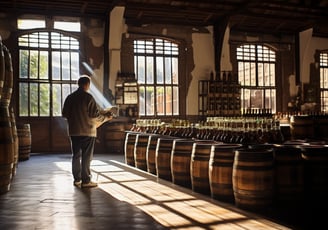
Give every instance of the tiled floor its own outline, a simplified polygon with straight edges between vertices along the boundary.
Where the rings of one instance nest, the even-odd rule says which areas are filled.
[[[10,191],[0,196],[0,222],[1,230],[42,229],[74,230],[109,229],[205,229],[289,229],[293,226],[274,218],[269,219],[256,214],[237,209],[234,205],[217,201],[207,196],[195,193],[189,189],[178,186],[150,174],[126,165],[122,155],[95,155],[92,163],[93,179],[99,183],[98,188],[81,189],[73,186],[71,173],[70,154],[32,154],[29,160],[19,162],[17,172],[12,181]]]

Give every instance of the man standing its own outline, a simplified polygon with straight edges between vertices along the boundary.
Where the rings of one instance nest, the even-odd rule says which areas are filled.
[[[62,111],[62,115],[67,119],[68,125],[68,132],[71,141],[72,161],[72,172],[74,180],[74,185],[80,187],[96,187],[97,183],[91,181],[91,175],[90,164],[92,160],[97,132],[97,127],[109,120],[112,119],[112,116],[104,114],[102,110],[100,109],[92,95],[88,92],[91,82],[90,77],[86,75],[82,75],[78,80],[78,89],[69,95],[65,100]]]

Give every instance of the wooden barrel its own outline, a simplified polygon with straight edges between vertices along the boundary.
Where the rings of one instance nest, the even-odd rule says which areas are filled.
[[[322,205],[323,203],[328,204],[328,145],[314,145],[302,145],[301,148],[302,152],[302,156],[304,163],[304,187],[305,197],[308,203],[316,205]]]
[[[209,172],[209,162],[212,145],[217,144],[219,144],[217,142],[213,141],[196,141],[193,145],[192,153],[191,158],[190,170],[191,178],[192,190],[196,192],[208,195],[210,195]]]
[[[17,129],[17,133],[19,145],[19,161],[24,161],[29,159],[30,158],[31,148],[31,140],[32,142],[31,135],[30,124],[16,124]]]
[[[110,122],[108,123],[103,125],[102,130],[104,130],[104,136],[103,134],[104,140],[104,145],[105,151],[109,153],[122,154],[124,153],[125,135],[126,135],[125,131],[129,130],[130,126],[124,123],[120,122]]]
[[[145,133],[138,133],[136,137],[134,151],[135,167],[136,167],[142,170],[147,171],[147,163],[146,156],[147,148],[148,144],[149,134]]]
[[[290,119],[290,128],[291,138],[292,140],[299,139],[303,139],[310,138],[310,139],[314,138],[315,135],[313,134],[315,133],[314,126],[314,121],[312,116],[305,115],[302,115],[298,116],[292,116]]]
[[[11,106],[10,113],[10,118],[12,130],[13,141],[13,150],[14,156],[13,167],[12,174],[13,176],[16,175],[18,163],[19,155],[19,142],[17,132],[16,121],[14,111],[12,107]]]
[[[279,206],[287,206],[296,205],[303,201],[304,177],[304,173],[302,155],[301,150],[298,145],[288,145],[274,145],[275,157],[275,203]]]
[[[153,134],[149,136],[147,150],[146,155],[147,167],[147,171],[152,174],[157,175],[156,168],[156,152],[157,142],[158,138],[162,137],[162,135],[154,134]]]
[[[5,75],[4,82],[1,94],[1,100],[0,98],[1,105],[8,106],[9,106],[11,99],[12,92],[13,86],[13,71],[11,55],[9,51],[6,46],[3,46],[4,55],[5,61]]]
[[[194,141],[190,139],[189,140],[185,140],[177,139],[178,140],[174,140],[172,148],[171,162],[171,166],[172,182],[179,185],[186,187],[191,188],[191,182],[190,169],[191,157]]]
[[[239,149],[235,151],[235,157],[233,165],[232,180],[236,207],[252,210],[263,210],[268,209],[273,205],[274,187],[274,153],[273,149]]]
[[[136,137],[138,134],[138,132],[126,131],[125,142],[124,146],[125,162],[126,164],[131,166],[135,166],[134,150]]]
[[[223,144],[221,145],[212,145],[211,152],[209,162],[209,179],[211,194],[212,198],[228,202],[234,202],[234,196],[232,182],[232,174],[233,164],[235,155],[235,151],[243,146],[240,144]]]
[[[156,159],[156,167],[157,177],[170,181],[172,181],[171,168],[170,163],[173,143],[176,138],[170,137],[160,137],[162,138],[158,138],[157,143],[155,161]]]
[[[0,99],[1,101],[1,96],[3,88],[4,81],[5,77],[5,58],[4,54],[2,40],[0,35]]]
[[[0,194],[7,193],[10,189],[12,174],[14,158],[13,145],[14,141],[13,140],[11,124],[9,110],[7,106],[0,106],[0,162]]]

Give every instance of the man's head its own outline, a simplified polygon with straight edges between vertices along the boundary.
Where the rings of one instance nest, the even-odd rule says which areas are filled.
[[[87,90],[89,89],[91,80],[89,76],[87,75],[82,75],[78,80],[78,85],[79,87],[85,89],[83,90]]]

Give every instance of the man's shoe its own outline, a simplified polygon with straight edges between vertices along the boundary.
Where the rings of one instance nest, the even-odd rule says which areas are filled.
[[[79,187],[81,186],[82,182],[80,181],[74,181],[74,186]]]
[[[96,187],[99,185],[95,182],[89,181],[91,182],[86,183],[82,183],[81,186],[83,188],[92,187]]]

